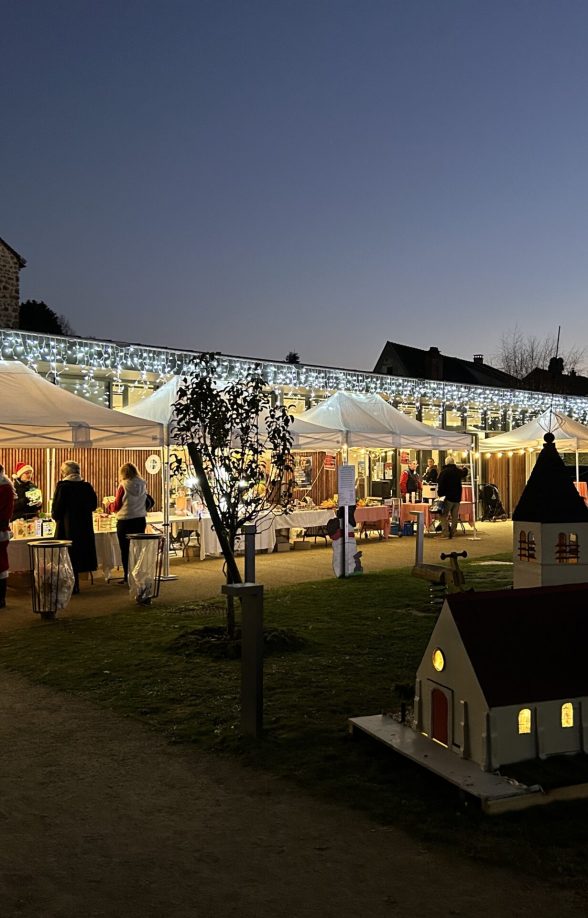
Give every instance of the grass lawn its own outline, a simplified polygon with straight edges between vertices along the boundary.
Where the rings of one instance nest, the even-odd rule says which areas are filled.
[[[395,684],[411,683],[436,617],[428,613],[428,586],[405,569],[273,590],[266,595],[265,626],[292,629],[306,641],[297,652],[269,655],[265,662],[265,738],[258,744],[238,736],[240,661],[215,660],[193,653],[188,635],[194,628],[222,623],[222,600],[175,607],[137,608],[108,617],[54,623],[1,636],[0,664],[47,685],[84,696],[93,702],[138,719],[177,742],[192,743],[202,750],[236,758],[245,766],[263,769],[296,783],[318,797],[363,810],[378,820],[399,826],[432,845],[452,846],[462,856],[510,866],[529,874],[584,885],[588,875],[583,849],[588,841],[588,804],[579,801],[498,817],[483,816],[475,805],[467,804],[452,787],[378,745],[348,736],[346,718],[396,708]],[[467,584],[481,590],[510,585],[511,566],[464,562]]]

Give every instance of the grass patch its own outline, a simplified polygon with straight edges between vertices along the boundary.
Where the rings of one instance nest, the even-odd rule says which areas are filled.
[[[137,718],[176,742],[197,744],[198,749],[234,757],[247,766],[266,769],[320,797],[363,810],[376,819],[399,826],[432,845],[452,846],[462,856],[502,865],[515,864],[532,875],[585,884],[588,867],[581,852],[588,840],[588,807],[583,801],[493,818],[482,816],[476,806],[467,806],[455,789],[370,741],[349,738],[347,717],[397,708],[401,686],[412,682],[435,620],[428,610],[428,586],[405,569],[370,574],[345,581],[332,580],[273,590],[266,594],[266,628],[292,632],[302,640],[295,653],[274,651],[265,662],[265,737],[259,744],[243,739],[238,733],[240,668],[239,660],[214,659],[194,653],[189,636],[203,625],[213,627],[223,624],[222,599],[168,608],[159,605],[89,620],[62,621],[1,636],[0,664],[45,685],[76,693],[121,714]],[[467,585],[485,589],[511,585],[512,567],[464,562]]]

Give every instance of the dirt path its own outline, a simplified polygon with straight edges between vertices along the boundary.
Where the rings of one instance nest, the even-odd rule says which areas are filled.
[[[586,918],[588,901],[567,888],[557,890],[504,871],[494,870],[427,850],[393,828],[382,828],[345,809],[318,803],[276,780],[183,748],[172,747],[139,725],[93,707],[86,702],[33,685],[16,676],[0,672],[0,872],[0,915],[5,918],[206,918],[210,916],[325,918],[457,916],[558,916]]]

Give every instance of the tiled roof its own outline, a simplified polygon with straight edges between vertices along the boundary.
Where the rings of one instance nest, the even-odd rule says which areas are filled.
[[[446,600],[489,707],[569,699],[588,696],[588,584],[452,594]]]
[[[390,366],[393,374],[422,379],[435,379],[473,385],[508,388],[520,386],[520,381],[503,371],[482,362],[469,361],[461,358],[440,354],[435,348],[426,350],[388,341],[377,361],[374,372],[385,373]]]

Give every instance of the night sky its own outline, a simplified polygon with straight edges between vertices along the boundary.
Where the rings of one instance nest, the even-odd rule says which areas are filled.
[[[23,0],[3,5],[1,47],[0,235],[29,261],[21,276],[21,298],[41,299],[68,318],[77,334],[278,359],[295,349],[304,362],[372,369],[386,338],[466,357],[496,354],[501,334],[516,326],[543,337],[562,327],[563,348],[588,341],[588,4],[583,0],[224,0],[85,2],[81,0]]]

